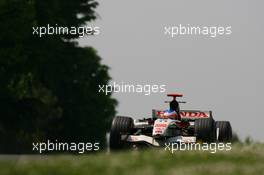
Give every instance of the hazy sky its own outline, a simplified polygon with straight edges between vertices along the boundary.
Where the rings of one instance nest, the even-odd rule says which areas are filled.
[[[264,117],[263,113],[264,85],[263,71],[264,41],[264,10],[263,12],[264,2],[259,0],[224,0],[220,1],[212,0],[175,0],[156,1],[150,0],[100,0],[97,11],[101,18],[94,23],[100,27],[101,35],[80,39],[80,46],[92,46],[98,50],[99,55],[103,58],[102,62],[111,68],[110,73],[115,82],[125,82],[133,84],[165,84],[167,92],[180,92],[184,94],[183,100],[189,101],[181,108],[208,110],[212,110],[216,120],[230,120],[233,128],[242,138],[250,136],[259,141],[264,141],[263,127]],[[119,101],[118,114],[130,116],[136,118],[151,116],[151,109],[155,108],[162,109],[168,106],[162,102],[166,99],[166,93],[147,96],[140,94],[131,94],[117,93],[113,96]],[[232,35],[213,38],[202,36],[187,36],[171,38],[164,35],[164,26],[176,26],[180,24],[198,26],[232,26]]]

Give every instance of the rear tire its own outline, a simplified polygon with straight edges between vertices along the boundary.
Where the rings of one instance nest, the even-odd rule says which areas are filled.
[[[113,119],[111,128],[110,133],[110,137],[109,141],[111,151],[112,150],[116,150],[124,148],[125,144],[125,142],[121,140],[121,135],[124,134],[130,134],[133,128],[133,119],[129,117],[119,116],[118,116]]]
[[[216,131],[218,127],[219,128],[219,132],[218,139],[219,142],[230,142],[232,139],[232,129],[231,125],[229,121],[216,121]]]
[[[198,141],[207,142],[211,142],[215,141],[215,123],[213,119],[213,118],[209,117],[211,118],[199,119],[195,120],[194,128],[194,132]]]

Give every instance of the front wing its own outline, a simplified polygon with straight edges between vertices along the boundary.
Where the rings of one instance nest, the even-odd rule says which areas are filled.
[[[160,139],[154,138],[150,136],[144,135],[122,135],[121,138],[124,141],[132,143],[144,143],[149,144],[155,146],[165,146],[165,144],[172,143],[182,142],[185,143],[195,143],[196,141],[196,137],[190,136],[178,136],[172,137],[165,139]]]

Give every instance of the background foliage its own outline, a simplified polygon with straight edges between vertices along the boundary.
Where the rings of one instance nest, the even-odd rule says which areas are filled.
[[[107,84],[110,79],[107,66],[100,63],[101,59],[93,48],[89,47],[83,48],[78,46],[76,40],[79,36],[67,35],[61,36],[51,35],[47,35],[41,38],[32,34],[33,30],[31,27],[53,25],[73,27],[83,26],[88,22],[96,19],[95,7],[99,4],[92,0],[47,0],[43,1],[39,0],[0,0],[0,104],[0,153],[30,153],[32,149],[32,142],[58,139],[57,140],[69,142],[87,142],[100,141],[103,145],[105,134],[110,124],[111,119],[114,115],[116,102],[110,95],[108,96],[98,93],[98,84]]]

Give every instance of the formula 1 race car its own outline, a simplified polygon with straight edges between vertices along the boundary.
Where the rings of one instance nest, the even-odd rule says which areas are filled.
[[[180,142],[189,143],[204,142],[208,143],[215,142],[230,142],[232,138],[232,130],[231,125],[229,121],[214,121],[212,114],[212,111],[188,110],[180,110],[179,103],[186,103],[175,100],[178,97],[182,97],[182,94],[167,94],[167,96],[173,97],[173,100],[169,102],[170,104],[170,110],[158,110],[152,109],[152,118],[137,119],[133,119],[130,117],[118,116],[113,119],[111,128],[110,133],[109,143],[110,149],[115,150],[120,149],[131,146],[135,147],[144,146],[164,146],[167,144]]]

